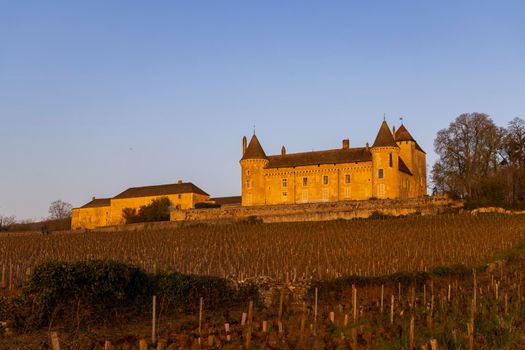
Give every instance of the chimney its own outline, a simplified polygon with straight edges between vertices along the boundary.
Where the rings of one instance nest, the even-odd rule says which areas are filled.
[[[281,154],[282,156],[286,155],[286,149],[284,145],[283,145],[281,149]]]
[[[92,200],[95,200],[97,198],[94,196],[93,195]]]
[[[247,145],[247,140],[246,136],[243,136],[242,143],[242,154],[244,155],[246,151]]]
[[[350,148],[350,144],[349,139],[343,139],[342,142],[342,148],[344,149],[348,149]]]
[[[182,180],[178,180],[177,182],[178,184],[182,184],[184,182]]]
[[[395,134],[396,130],[394,125],[392,128],[392,133],[395,140]]]
[[[369,148],[369,144],[367,141],[366,145],[366,149],[368,152]]]

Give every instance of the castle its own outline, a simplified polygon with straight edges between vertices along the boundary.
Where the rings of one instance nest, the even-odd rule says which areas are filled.
[[[255,133],[248,144],[245,136],[243,140],[243,155],[240,161],[242,176],[242,206],[249,206],[339,201],[345,200],[392,199],[414,198],[426,195],[426,154],[411,135],[403,124],[396,130],[391,131],[387,123],[383,121],[372,146],[351,148],[348,139],[343,140],[341,148],[321,151],[287,154],[284,145],[279,155],[266,155]]]
[[[420,197],[426,195],[426,154],[411,135],[403,124],[396,130],[391,130],[384,120],[372,146],[352,148],[348,139],[343,140],[341,149],[288,154],[283,146],[280,155],[266,155],[255,133],[248,144],[245,136],[243,140],[243,153],[241,161],[242,197],[211,198],[207,193],[193,184],[180,182],[173,184],[130,188],[112,198],[96,198],[79,208],[74,208],[72,212],[72,229],[86,229],[126,223],[123,214],[124,209],[136,209],[149,204],[155,199],[168,197],[175,211],[195,208],[197,204],[220,206],[259,206],[279,204],[294,204],[351,200],[384,199],[400,199]]]

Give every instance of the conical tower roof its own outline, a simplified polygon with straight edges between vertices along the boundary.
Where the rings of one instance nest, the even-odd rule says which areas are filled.
[[[380,129],[372,146],[373,147],[398,147],[398,146],[395,141],[391,131],[386,121],[383,121],[381,125]]]
[[[401,125],[395,134],[395,141],[414,141],[415,143],[415,140],[402,123]]]
[[[401,125],[395,134],[395,140],[396,142],[401,141],[413,141],[415,144],[415,148],[420,151],[424,153],[425,153],[423,150],[409,132],[403,124],[401,124]]]
[[[250,159],[267,159],[267,157],[258,139],[254,133],[253,135],[246,150],[246,151],[241,159],[241,160]]]

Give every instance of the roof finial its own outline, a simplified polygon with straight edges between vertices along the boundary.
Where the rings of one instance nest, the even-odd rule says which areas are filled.
[[[399,118],[401,122],[401,124],[403,124],[403,120],[404,116],[402,116],[404,115],[400,116],[400,118]]]
[[[386,113],[384,113],[383,118],[384,116],[384,121],[386,121]]]
[[[253,135],[255,135],[256,131],[256,126],[254,123],[253,128]]]

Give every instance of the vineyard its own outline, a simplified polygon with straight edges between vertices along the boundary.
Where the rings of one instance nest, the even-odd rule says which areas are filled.
[[[64,261],[114,260],[137,268],[160,281],[173,280],[173,272],[219,277],[210,281],[219,287],[194,289],[184,305],[168,305],[166,299],[173,291],[159,295],[154,336],[151,332],[151,299],[142,316],[121,326],[90,330],[91,338],[56,322],[62,348],[111,349],[150,349],[153,344],[159,349],[199,348],[336,349],[475,349],[517,349],[525,347],[525,311],[522,275],[525,270],[524,248],[525,236],[525,217],[489,215],[443,215],[365,220],[276,224],[242,223],[227,225],[201,225],[159,230],[153,228],[142,232],[26,234],[8,234],[0,237],[2,287],[4,295],[16,295],[40,264],[53,260]],[[240,282],[259,279],[263,276],[276,284],[268,300],[247,293],[245,298],[236,295],[236,304],[227,302],[235,292],[211,290],[226,286],[222,280]],[[22,334],[10,341],[22,349],[26,343],[38,341],[50,347],[52,339],[46,331],[28,339]],[[151,282],[158,288],[166,282]],[[305,285],[306,289],[298,292],[298,285]]]
[[[525,237],[525,216],[490,216],[452,215],[369,220],[270,224],[248,224],[192,226],[168,230],[148,230],[141,232],[95,233],[60,233],[49,235],[19,235],[15,234],[0,236],[0,263],[5,274],[13,273],[12,284],[19,284],[34,266],[50,260],[69,261],[109,259],[131,264],[150,272],[155,270],[174,271],[190,274],[210,275],[238,280],[256,276],[267,276],[276,280],[309,279],[327,279],[350,275],[369,276],[380,276],[400,272],[425,271],[433,267],[459,264],[471,266],[481,264],[512,248]]]

